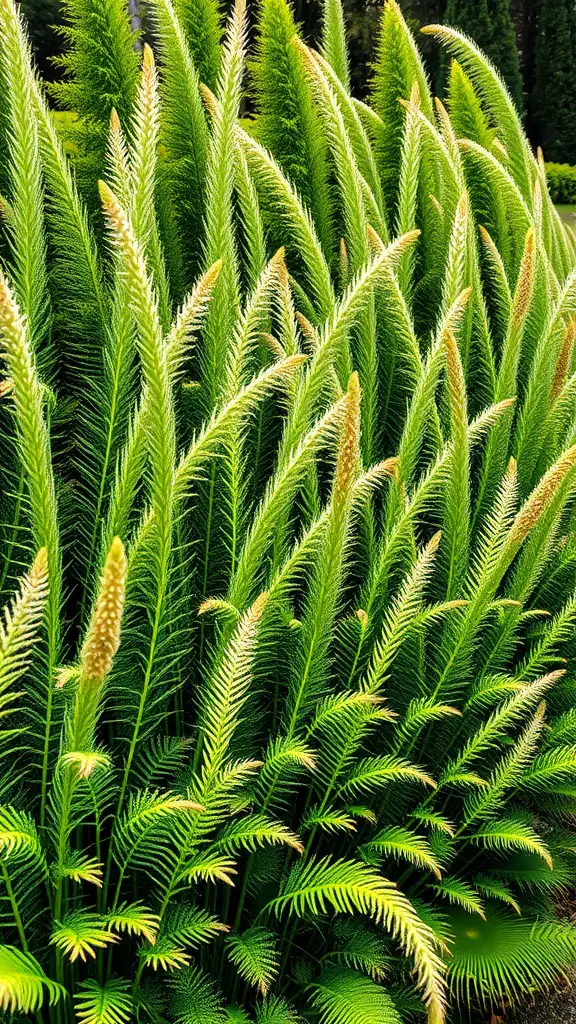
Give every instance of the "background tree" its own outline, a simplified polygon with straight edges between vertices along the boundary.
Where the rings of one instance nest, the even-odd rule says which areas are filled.
[[[515,26],[513,20],[510,0],[489,0],[489,9],[492,27],[492,36],[488,53],[502,75],[519,109],[523,110],[523,86]]]
[[[534,130],[533,141],[542,145],[546,159],[554,161],[575,163],[576,159],[576,10],[573,0],[540,0],[540,5],[535,44],[536,73],[533,100]]]

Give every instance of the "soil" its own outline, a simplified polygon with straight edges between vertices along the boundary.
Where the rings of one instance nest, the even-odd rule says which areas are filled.
[[[570,990],[561,991],[547,997],[542,997],[536,1000],[533,1006],[525,1007],[514,1016],[512,1024],[576,1024],[576,990],[573,986]]]

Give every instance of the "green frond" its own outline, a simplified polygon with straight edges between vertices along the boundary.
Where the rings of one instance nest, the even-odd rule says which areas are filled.
[[[158,835],[165,822],[180,816],[186,817],[200,811],[200,805],[194,801],[176,794],[145,790],[140,790],[131,796],[125,811],[119,820],[115,831],[113,853],[123,876],[131,864],[145,866],[152,854],[155,844],[158,844]]]
[[[69,878],[78,883],[85,882],[100,887],[102,886],[103,866],[97,859],[83,855],[78,851],[72,851],[67,854],[67,858],[58,865],[57,874],[60,878]]]
[[[134,45],[136,37],[132,31],[127,8],[118,0],[106,0],[102,5],[89,0],[68,0],[64,6],[65,22],[61,33],[65,44],[65,52],[58,62],[63,72],[62,80],[51,88],[52,93],[64,109],[75,112],[79,120],[73,133],[74,141],[85,155],[94,159],[92,185],[101,174],[106,135],[112,108],[116,110],[122,123],[127,124],[136,92],[137,58]]]
[[[208,977],[198,967],[187,967],[175,974],[171,988],[170,1001],[170,1009],[174,1020],[181,1024],[225,1024],[228,1018],[221,1001]]]
[[[321,67],[312,54],[303,44],[296,42],[313,88],[318,97],[326,124],[328,138],[336,160],[336,177],[341,198],[342,216],[344,224],[344,238],[352,274],[365,265],[368,253],[367,222],[361,177],[347,132],[343,114],[335,94]],[[370,302],[357,322],[353,352],[360,379],[363,394],[362,417],[362,433],[363,449],[367,462],[375,458],[375,445],[374,441],[378,370],[377,360],[375,311]]]
[[[237,874],[236,863],[233,859],[219,852],[210,850],[205,853],[198,854],[184,867],[184,874],[189,884],[200,880],[214,884],[222,882],[230,886],[234,885],[233,877]]]
[[[29,860],[37,860],[45,871],[45,856],[34,821],[26,811],[19,811],[12,807],[1,807],[0,812],[0,850],[5,861],[9,861],[12,856]]]
[[[485,876],[475,876],[474,881],[474,886],[479,893],[484,897],[491,900],[498,900],[510,906],[521,916],[521,909],[511,890],[498,879]]]
[[[279,964],[279,957],[274,934],[259,926],[256,926],[242,933],[234,933],[227,937],[227,955],[241,978],[265,995],[276,978]]]
[[[400,162],[400,177],[398,195],[398,206],[396,214],[396,233],[401,235],[417,227],[417,201],[422,139],[419,119],[414,115],[420,101],[417,82],[415,82],[410,97],[410,103],[406,110],[406,117]],[[398,277],[401,290],[407,297],[411,296],[413,285],[413,274],[414,254],[410,250],[405,256],[400,268]]]
[[[574,933],[571,926],[559,922],[533,923],[491,907],[485,922],[475,918],[473,925],[468,915],[455,913],[451,915],[450,924],[454,937],[448,970],[448,979],[459,1001],[467,1001],[472,995],[483,1007],[507,998],[514,999],[524,992],[545,989],[574,961]]]
[[[374,857],[378,860],[389,858],[397,860],[404,860],[423,868],[429,868],[439,879],[441,875],[441,868],[434,856],[428,842],[424,838],[409,830],[398,826],[389,826],[379,832],[362,845],[361,850],[370,862]]]
[[[457,138],[468,138],[490,150],[496,139],[496,129],[490,128],[488,120],[478,97],[470,80],[457,60],[451,60],[448,87],[448,105],[452,127]]]
[[[436,25],[431,25],[422,30],[427,34],[432,35],[444,45],[452,56],[456,58],[468,76],[494,122],[498,125],[498,129],[517,183],[525,198],[531,195],[531,185],[533,178],[533,165],[529,147],[524,135],[517,110],[498,73],[489,60],[479,49],[470,38],[452,28]]]
[[[522,777],[521,783],[522,787],[536,792],[544,790],[553,792],[556,787],[568,784],[572,781],[576,767],[576,745],[565,746],[559,745],[551,750],[540,754],[534,759]]]
[[[159,938],[152,947],[143,947],[140,958],[142,966],[150,967],[155,971],[161,970],[167,972],[180,970],[188,965],[191,959],[184,946],[175,944],[168,938]]]
[[[222,30],[221,20],[222,14],[220,0],[177,0],[176,9],[191,55],[194,66],[202,83],[214,90],[217,84],[222,58],[221,48]]]
[[[327,144],[322,131],[318,112],[313,103],[300,52],[292,43],[297,31],[292,7],[287,0],[264,0],[260,9],[256,58],[251,67],[258,118],[258,139],[269,150],[312,213],[324,253],[329,257],[332,246],[331,209],[328,183]]]
[[[196,948],[201,944],[208,943],[222,933],[228,931],[227,927],[202,908],[190,906],[186,904],[176,904],[171,909],[164,920],[161,933],[153,942],[153,948],[146,950],[146,956],[153,966],[152,959],[160,947],[167,943],[178,944],[188,947]]]
[[[268,905],[278,914],[285,910],[301,918],[307,910],[314,914],[323,913],[330,907],[338,913],[352,913],[354,909],[384,924],[396,934],[407,953],[414,955],[420,985],[432,1012],[443,1005],[443,989],[442,974],[431,932],[422,924],[408,900],[392,885],[367,866],[355,861],[333,861],[329,858],[317,861],[312,858],[305,864],[293,868],[282,888],[281,894]]]
[[[31,954],[3,944],[0,948],[0,1005],[3,1010],[12,1013],[21,1012],[27,1014],[41,1007],[47,993],[49,1005],[54,1005],[65,993],[64,987],[47,977],[39,964]]]
[[[520,816],[509,816],[484,823],[481,828],[471,836],[471,840],[489,848],[504,850],[512,850],[516,849],[538,854],[551,867],[552,861],[549,851],[544,843],[530,825]]]
[[[160,104],[158,75],[152,51],[147,43],[144,46],[140,81],[135,100],[130,135],[129,159],[130,163],[130,212],[133,229],[147,257],[150,275],[154,283],[158,297],[160,319],[166,328],[171,318],[170,302],[164,257],[159,232],[155,202],[157,190],[158,169],[157,165],[160,124]]]
[[[46,806],[49,762],[53,751],[54,705],[53,674],[60,659],[60,624],[61,576],[60,533],[57,512],[55,481],[51,455],[50,440],[41,387],[38,377],[27,328],[6,280],[0,272],[0,319],[1,351],[12,380],[12,396],[19,437],[19,455],[27,487],[29,501],[30,529],[36,549],[45,549],[44,560],[48,576],[48,595],[46,605],[47,648],[45,669],[46,675],[38,678],[36,697],[45,709],[39,725],[35,727],[36,745],[41,751],[41,802],[43,815]],[[29,705],[29,714],[36,715],[33,699]]]
[[[259,196],[269,204],[282,230],[279,234],[278,241],[286,244],[289,253],[293,253],[303,265],[302,273],[311,293],[310,297],[317,308],[317,314],[322,317],[328,317],[335,299],[327,258],[323,252],[316,228],[307,209],[290,179],[284,175],[275,157],[238,125],[235,130],[238,142],[245,156]]]
[[[163,65],[161,85],[161,141],[167,152],[167,157],[162,166],[162,174],[170,194],[184,252],[191,257],[193,273],[197,270],[200,257],[200,239],[203,219],[208,145],[208,129],[199,89],[200,81],[198,68],[191,57],[183,25],[171,0],[156,0],[150,7]],[[203,5],[195,0],[188,0],[187,9],[191,11]],[[211,0],[207,0],[205,7],[212,8],[216,6]],[[183,274],[188,285],[191,275],[189,271]]]
[[[359,760],[349,775],[347,780],[341,788],[341,793],[356,796],[360,794],[375,792],[394,782],[411,780],[430,787],[435,787],[435,782],[420,768],[403,759],[385,755],[374,757],[369,757]]]
[[[357,971],[367,973],[375,982],[381,982],[390,968],[391,959],[389,946],[386,940],[375,930],[362,923],[343,917],[335,926],[334,931],[336,947],[326,958],[329,963],[342,964]]]
[[[219,771],[228,755],[230,744],[239,721],[239,716],[251,682],[252,666],[260,621],[266,606],[268,595],[264,592],[243,616],[230,640],[220,664],[216,664],[214,672],[205,691],[200,716],[200,739],[197,749],[196,762],[200,763],[198,751],[202,751],[203,771],[208,781]]]
[[[104,985],[99,985],[95,980],[86,980],[82,985],[82,989],[75,995],[75,1008],[77,1017],[81,1024],[123,1024],[131,1018],[133,1010],[132,1000],[129,991],[129,983],[124,980],[115,979],[107,981]]]
[[[271,997],[257,1006],[256,1017],[257,1024],[302,1024],[302,1019],[294,1009],[283,999],[279,997]]]
[[[544,705],[542,704],[526,727],[509,753],[500,759],[492,772],[487,786],[467,799],[465,810],[464,819],[468,826],[492,816],[511,789],[515,788],[522,779],[533,761],[539,735],[543,727]]]
[[[324,0],[323,7],[322,42],[323,55],[332,68],[346,90],[350,89],[349,74],[349,64],[347,48],[345,20],[341,0]]]
[[[28,575],[23,579],[20,591],[13,599],[12,604],[4,609],[4,622],[0,622],[0,712],[4,719],[16,710],[14,703],[22,695],[14,690],[14,686],[27,670],[32,656],[34,644],[38,642],[38,635],[48,595],[48,575],[47,552],[45,548],[39,551]],[[9,728],[0,730],[0,742],[6,743],[14,737],[16,731]]]
[[[21,310],[26,315],[31,345],[48,380],[52,380],[54,371],[50,334],[46,327],[50,322],[47,282],[46,248],[42,164],[39,147],[38,126],[35,118],[30,115],[33,105],[33,85],[29,71],[31,60],[30,50],[24,28],[18,35],[5,19],[1,30],[3,63],[2,73],[3,81],[8,92],[8,107],[10,203],[9,238],[11,271],[16,297]]]
[[[484,904],[473,885],[458,878],[452,877],[447,877],[439,884],[432,887],[434,892],[449,901],[453,905],[461,907],[469,913],[475,915],[485,918],[485,909]]]
[[[208,267],[218,260],[222,260],[222,268],[214,289],[201,352],[202,379],[201,392],[203,407],[208,415],[215,409],[221,396],[227,352],[223,340],[232,329],[238,306],[238,276],[237,251],[232,219],[231,199],[234,181],[235,147],[235,125],[240,105],[246,41],[245,6],[241,3],[235,6],[228,23],[216,96],[218,102],[213,113],[206,163],[206,185],[204,258]]]
[[[165,1024],[395,1024],[424,1014],[432,1024],[508,1009],[576,968],[576,931],[553,912],[569,896],[576,858],[571,822],[576,791],[575,575],[576,567],[576,240],[552,206],[542,154],[534,156],[501,78],[474,43],[447,26],[425,30],[448,51],[446,103],[432,99],[421,53],[396,0],[384,0],[368,99],[351,97],[346,3],[323,1],[319,51],[305,45],[291,0],[236,1],[226,13],[220,0],[149,0],[141,51],[129,0],[65,0],[63,76],[49,91],[72,116],[53,116],[15,0],[0,0],[0,461],[0,597],[0,929],[0,1008],[7,1018],[42,1017],[46,1024]]]
[[[399,1024],[401,1019],[391,997],[382,986],[375,984],[372,980],[354,972],[340,969],[331,969],[323,972],[319,980],[311,986],[311,1002],[322,1024]]]
[[[296,834],[292,832],[282,823],[260,814],[252,814],[244,817],[237,822],[233,822],[221,831],[218,838],[218,846],[228,853],[234,853],[244,849],[255,851],[258,846],[267,843],[275,844],[280,843],[287,844],[297,851],[302,853],[302,845]]]
[[[350,815],[343,811],[328,807],[325,811],[320,808],[313,808],[302,823],[301,827],[302,831],[319,828],[328,833],[333,833],[344,830],[350,830],[354,831],[356,826],[354,820]]]
[[[105,916],[106,923],[112,930],[121,934],[125,932],[129,935],[141,936],[151,943],[155,942],[159,921],[157,915],[153,914],[144,906],[140,903],[122,904],[109,914]]]
[[[100,915],[86,911],[81,910],[68,913],[62,922],[55,922],[50,941],[65,955],[73,962],[79,958],[85,962],[88,957],[95,958],[97,950],[105,948],[117,942],[119,938],[111,930],[106,920]]]
[[[383,7],[379,39],[372,86],[372,105],[380,119],[375,145],[384,191],[390,212],[396,209],[397,185],[399,178],[403,114],[397,98],[409,100],[413,85],[417,83],[420,100],[424,114],[433,121],[433,109],[426,75],[414,41],[409,32],[398,4],[393,0],[387,0]]]

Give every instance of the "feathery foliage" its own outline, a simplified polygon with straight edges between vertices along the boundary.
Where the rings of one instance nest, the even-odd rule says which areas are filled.
[[[551,203],[541,162],[530,153],[513,100],[479,47],[453,28],[428,27],[450,61],[447,105],[434,101],[417,45],[394,0],[385,1],[369,105],[352,97],[343,11],[339,0],[324,2],[321,52],[305,45],[288,0],[236,1],[225,25],[219,3],[208,0],[151,0],[152,45],[136,50],[125,0],[67,0],[65,79],[54,95],[77,115],[71,156],[54,126],[16,4],[0,0],[3,182],[0,259],[1,576],[0,675],[0,1007],[11,1020],[31,1013],[46,1024],[127,1024],[135,1018],[157,1024],[402,1024],[423,1010],[432,1024],[504,1005],[548,986],[576,964],[576,928],[558,917],[558,901],[575,881],[576,717],[576,431],[576,242]]]

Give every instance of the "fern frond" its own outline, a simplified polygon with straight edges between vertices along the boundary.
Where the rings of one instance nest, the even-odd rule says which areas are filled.
[[[265,995],[276,978],[279,958],[274,935],[262,927],[256,926],[244,932],[230,935],[227,939],[227,955],[241,978],[249,984],[257,987],[260,992]]]
[[[311,985],[313,1007],[319,1014],[319,1018],[322,1024],[377,1024],[399,1024],[401,1019],[390,996],[383,987],[355,972],[331,969],[323,972],[319,980]]]
[[[323,9],[322,42],[323,55],[332,68],[344,87],[348,92],[350,87],[347,47],[343,9],[340,0],[324,0]]]
[[[128,992],[129,983],[123,980],[116,979],[108,981],[102,986],[95,981],[88,980],[83,983],[81,991],[75,996],[75,1006],[78,1019],[84,1024],[125,1024],[132,1015],[132,999]]]
[[[29,1013],[39,1008],[44,1001],[44,989],[46,989],[49,1005],[54,1005],[65,993],[64,987],[50,979],[33,956],[14,947],[3,945],[0,949],[0,1004],[3,1010],[13,1013],[18,1012]]]
[[[319,861],[309,860],[307,864],[293,869],[283,886],[281,894],[268,907],[278,913],[286,910],[300,917],[307,911],[318,914],[331,907],[338,913],[351,913],[354,909],[383,923],[398,937],[406,952],[414,955],[420,983],[431,1014],[437,1013],[437,1020],[442,1019],[443,989],[441,964],[434,950],[435,943],[430,932],[417,917],[409,902],[395,887],[366,866],[354,861],[336,861],[326,858]]]
[[[30,663],[33,645],[37,642],[39,629],[48,595],[48,569],[46,548],[41,548],[28,574],[23,580],[20,591],[4,611],[4,622],[0,624],[0,710],[3,718],[15,710],[11,705],[21,695],[13,691],[13,686],[25,672]],[[4,742],[15,733],[11,730],[6,730],[8,736],[2,738]]]

